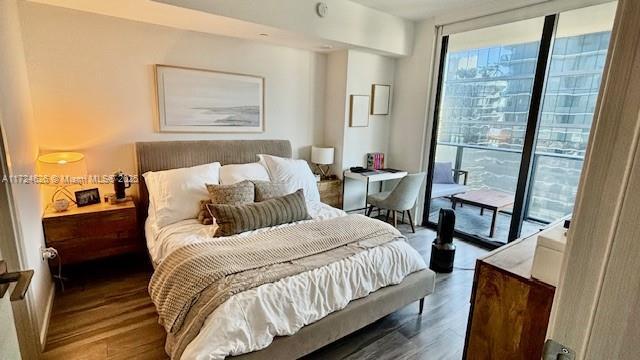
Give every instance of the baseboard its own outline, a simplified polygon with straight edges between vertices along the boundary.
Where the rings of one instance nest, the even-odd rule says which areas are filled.
[[[44,352],[44,349],[46,344],[51,315],[52,313],[53,306],[55,295],[55,283],[52,282],[49,291],[47,298],[46,308],[44,314],[42,322],[40,325],[40,342],[41,348]]]

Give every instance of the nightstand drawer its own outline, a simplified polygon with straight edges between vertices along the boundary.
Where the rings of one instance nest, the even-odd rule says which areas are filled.
[[[44,223],[47,239],[49,241],[53,241],[76,238],[91,237],[99,235],[108,234],[125,229],[135,229],[136,225],[136,210],[134,208],[115,211],[101,212],[98,220],[94,214],[81,214],[55,218],[45,219]]]
[[[47,246],[56,248],[64,264],[71,264],[110,256],[142,250],[143,247],[138,235],[139,230],[137,224],[135,206],[96,212],[91,212],[44,218],[43,225]]]

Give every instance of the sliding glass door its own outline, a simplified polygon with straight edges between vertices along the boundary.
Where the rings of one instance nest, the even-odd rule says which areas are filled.
[[[423,220],[434,226],[441,208],[454,208],[456,213],[456,230],[458,235],[494,245],[503,244],[519,236],[536,232],[547,223],[561,218],[571,213],[598,92],[615,7],[613,3],[558,14],[443,36],[436,99],[435,122],[429,168],[428,199]],[[589,22],[578,20],[590,18]]]
[[[572,213],[594,114],[615,14],[616,2],[560,13],[548,73],[534,154],[525,220],[532,219],[543,222],[554,222]],[[521,235],[532,234],[531,230],[523,228]]]

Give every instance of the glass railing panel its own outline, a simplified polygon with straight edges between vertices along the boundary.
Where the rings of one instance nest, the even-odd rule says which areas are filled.
[[[455,165],[456,161],[457,146],[438,144],[436,148],[436,152],[435,161],[438,162],[449,162]]]
[[[518,174],[522,155],[521,151],[509,151],[486,148],[475,148],[469,147],[464,149],[461,169],[465,170],[469,172],[468,185],[471,190],[488,189],[514,194],[517,183]]]
[[[542,154],[536,154],[536,158],[533,171],[531,195],[528,210],[528,217],[547,222],[552,222],[571,214],[574,204],[583,164],[583,159],[576,157],[572,157],[550,156]]]

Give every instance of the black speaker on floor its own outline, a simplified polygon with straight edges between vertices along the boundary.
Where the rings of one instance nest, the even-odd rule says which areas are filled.
[[[436,272],[443,273],[449,273],[453,271],[453,267],[455,255],[455,246],[453,243],[453,235],[455,223],[455,212],[451,209],[440,209],[437,231],[437,238],[433,241],[429,268]]]

